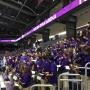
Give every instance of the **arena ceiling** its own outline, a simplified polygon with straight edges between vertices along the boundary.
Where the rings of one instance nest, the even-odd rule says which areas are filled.
[[[41,22],[46,18],[47,18],[56,12],[61,8],[62,8],[62,1],[64,0],[0,0],[0,39],[15,39],[22,35],[24,33],[28,31],[28,28],[32,28],[36,25]],[[53,32],[52,34],[54,33],[54,29],[56,30],[57,27],[59,27],[60,21],[59,23],[59,18],[57,22],[58,24],[56,25],[55,23],[53,26],[53,24],[48,27],[48,28],[53,29],[52,32]],[[4,44],[6,45],[0,43],[0,50],[6,47],[7,45],[8,47],[8,44]],[[59,29],[59,31],[60,31],[64,30],[62,29],[63,27]],[[18,46],[17,43],[13,46]],[[58,29],[57,28],[57,33],[58,33]],[[20,43],[25,41],[23,40]],[[63,19],[65,19],[68,17],[66,16],[67,17]],[[81,8],[82,7],[78,8],[81,9]],[[38,34],[40,33],[38,32],[37,32]],[[84,5],[83,8],[85,7]],[[74,0],[70,0],[72,1]],[[75,12],[77,12],[76,10]]]
[[[50,16],[61,8],[62,8],[62,2],[63,4],[62,0],[0,0],[0,39],[15,39],[22,35],[23,34],[28,31],[28,27],[29,29],[29,30],[39,23],[42,22],[42,21]],[[69,0],[65,0],[67,1]],[[70,0],[72,1],[74,0]]]
[[[21,35],[27,31],[28,31],[28,27],[31,28],[37,24],[38,23],[39,23],[45,18],[49,17],[50,11],[50,10],[60,2],[60,0],[0,0],[0,39],[12,39],[17,38]]]

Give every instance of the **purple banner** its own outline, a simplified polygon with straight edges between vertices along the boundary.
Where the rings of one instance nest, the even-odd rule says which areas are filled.
[[[0,42],[6,42],[4,43],[11,42],[16,42],[16,40],[0,40]]]

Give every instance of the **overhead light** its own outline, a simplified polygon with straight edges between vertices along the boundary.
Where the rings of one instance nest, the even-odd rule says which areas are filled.
[[[56,35],[52,35],[48,38],[54,38],[55,36]]]
[[[38,39],[38,41],[42,41],[42,39]]]
[[[83,28],[84,27],[88,27],[89,25],[90,24],[86,24],[81,26],[76,28],[77,29]]]
[[[57,34],[59,35],[66,35],[66,31],[63,32],[59,33]]]

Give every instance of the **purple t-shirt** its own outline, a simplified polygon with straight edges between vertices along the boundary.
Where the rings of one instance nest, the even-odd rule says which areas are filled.
[[[20,59],[22,61],[27,61],[28,60],[28,56],[21,56]]]

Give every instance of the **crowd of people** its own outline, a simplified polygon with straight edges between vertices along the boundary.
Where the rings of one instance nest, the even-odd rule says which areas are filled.
[[[84,67],[86,63],[90,62],[90,33],[88,30],[87,34],[83,33],[85,34],[80,35],[76,38],[65,39],[57,42],[56,44],[52,45],[48,45],[48,47],[43,49],[41,48],[35,48],[29,49],[21,53],[17,54],[13,56],[6,57],[6,67],[5,74],[6,72],[8,76],[9,73],[12,73],[12,76],[15,76],[17,77],[17,79],[14,77],[15,81],[17,81],[20,85],[23,88],[27,88],[32,85],[38,83],[39,83],[37,79],[32,77],[34,73],[35,76],[40,75],[41,77],[45,82],[45,83],[49,83],[55,85],[57,85],[57,79],[59,74],[66,72],[75,73],[79,73],[83,75],[84,73],[83,71],[78,69],[79,65],[80,67]],[[89,72],[88,75],[89,76],[90,76]],[[20,89],[22,90],[24,89]]]

